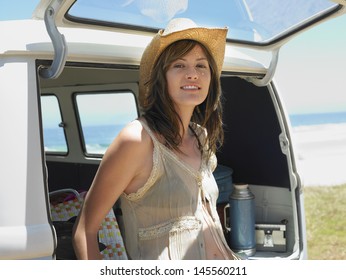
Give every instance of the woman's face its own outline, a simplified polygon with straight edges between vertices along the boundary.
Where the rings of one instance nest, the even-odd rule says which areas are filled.
[[[211,77],[211,73],[208,61],[204,51],[200,45],[196,45],[193,49],[184,56],[174,61],[170,64],[166,73],[168,92],[175,105],[180,108],[189,107],[193,108],[203,102],[206,98],[208,94]]]

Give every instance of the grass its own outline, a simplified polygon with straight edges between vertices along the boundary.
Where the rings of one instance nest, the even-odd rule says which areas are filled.
[[[308,249],[308,259],[315,260],[346,260],[346,184],[342,184],[344,185],[320,187],[308,187],[304,188],[305,203]]]

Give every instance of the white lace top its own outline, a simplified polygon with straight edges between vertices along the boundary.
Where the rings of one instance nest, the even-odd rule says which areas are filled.
[[[129,259],[147,259],[151,260],[162,259],[191,259],[195,260],[206,259],[206,254],[205,233],[206,229],[210,231],[208,242],[214,242],[213,246],[218,249],[224,259],[230,259],[237,258],[229,248],[223,234],[222,227],[216,209],[216,203],[218,195],[218,188],[212,172],[216,166],[216,158],[214,154],[207,162],[204,157],[199,171],[197,171],[187,164],[180,160],[178,156],[158,141],[145,123],[141,122],[153,141],[153,167],[149,178],[145,185],[136,192],[128,195],[123,193],[121,197],[121,204],[124,225],[123,235]],[[199,127],[198,135],[205,132],[203,128]]]

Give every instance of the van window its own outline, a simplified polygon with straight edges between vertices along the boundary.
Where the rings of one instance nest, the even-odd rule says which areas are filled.
[[[59,103],[57,97],[54,95],[45,95],[41,97],[42,119],[43,126],[43,130],[44,144],[45,152],[50,153],[58,153],[67,154],[68,150],[62,119],[61,114]]]
[[[90,93],[79,93],[75,95],[75,100],[80,123],[81,135],[83,140],[84,150],[88,155],[103,155],[110,144],[124,126],[138,117],[138,113],[135,98],[132,92],[129,91],[125,92],[112,92],[102,93],[98,92]]]

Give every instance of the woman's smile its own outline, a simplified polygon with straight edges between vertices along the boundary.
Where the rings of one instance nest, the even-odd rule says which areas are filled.
[[[186,90],[200,90],[201,88],[199,86],[195,85],[184,85],[186,86],[182,86],[181,89]]]

